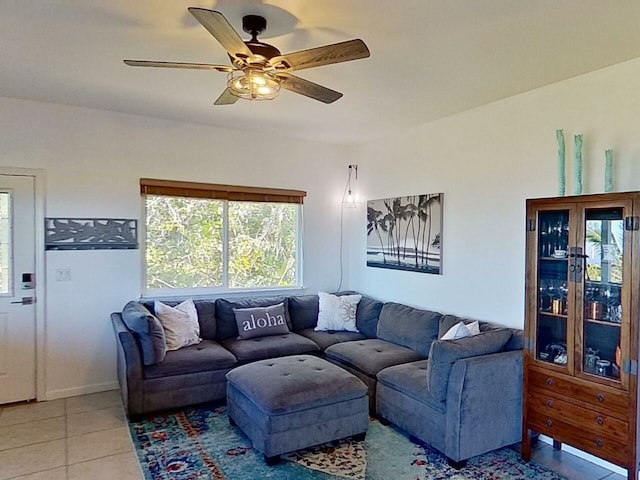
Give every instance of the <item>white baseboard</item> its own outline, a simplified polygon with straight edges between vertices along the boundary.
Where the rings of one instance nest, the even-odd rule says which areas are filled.
[[[113,382],[108,382],[64,389],[54,390],[47,390],[45,393],[45,398],[40,400],[52,400],[89,394],[118,389],[119,385],[117,381]]]
[[[567,452],[592,463],[607,469],[613,472],[623,476],[626,478],[627,474],[627,470],[580,450],[565,444],[562,444],[562,450]],[[544,435],[540,435],[539,440],[550,445],[553,445],[553,439]]]

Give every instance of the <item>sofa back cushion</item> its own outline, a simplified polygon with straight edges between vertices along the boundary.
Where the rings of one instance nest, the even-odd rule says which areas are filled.
[[[289,313],[294,332],[315,327],[317,323],[319,311],[319,299],[318,295],[301,295],[289,297]]]
[[[215,300],[194,300],[197,313],[201,339],[215,340],[216,338]],[[154,305],[154,301],[141,301],[142,305],[146,307],[151,313],[155,315]],[[164,301],[163,299],[162,303],[174,307],[181,303],[181,300],[175,301]]]
[[[436,312],[418,309],[400,304],[390,302],[383,305],[377,327],[377,338],[410,348],[425,358],[429,355],[431,344],[437,338],[441,314]]]
[[[357,305],[356,320],[356,325],[359,332],[369,338],[376,338],[377,334],[377,328],[381,311],[383,307],[383,303],[365,296],[363,296]]]
[[[166,355],[166,341],[164,329],[158,319],[146,308],[138,302],[134,301],[130,301],[124,307],[121,314],[122,319],[127,328],[132,331],[140,346],[144,365],[152,365],[162,361]]]
[[[280,303],[284,303],[285,320],[289,329],[292,330],[291,321],[289,315],[288,297],[279,296],[277,297],[249,298],[240,299],[232,301],[224,299],[216,299],[215,313],[217,321],[217,339],[222,340],[239,336],[234,309],[240,309],[262,307],[276,305]]]
[[[508,329],[496,329],[483,332],[477,335],[454,340],[436,340],[431,345],[427,366],[427,388],[432,397],[438,401],[444,402],[446,398],[449,377],[452,367],[457,360],[502,351],[512,335],[512,331]]]

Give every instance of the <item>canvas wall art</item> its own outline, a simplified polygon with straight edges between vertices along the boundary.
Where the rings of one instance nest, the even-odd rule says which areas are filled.
[[[442,273],[442,260],[441,251],[442,231],[443,193],[438,193],[371,200],[367,202],[367,266],[438,274]]]

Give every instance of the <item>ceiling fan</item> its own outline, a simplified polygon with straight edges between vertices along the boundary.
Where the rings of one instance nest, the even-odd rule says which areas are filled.
[[[352,40],[282,55],[276,47],[260,41],[256,38],[266,29],[266,20],[263,16],[249,15],[243,16],[243,30],[251,35],[251,40],[244,41],[221,12],[189,6],[188,10],[226,50],[233,66],[210,64],[136,60],[124,60],[125,64],[132,66],[213,70],[228,73],[227,87],[214,103],[216,105],[226,105],[235,103],[239,98],[254,100],[269,100],[276,97],[281,87],[288,90],[328,104],[340,99],[343,94],[294,75],[290,72],[369,57],[370,53],[365,43],[359,39]]]

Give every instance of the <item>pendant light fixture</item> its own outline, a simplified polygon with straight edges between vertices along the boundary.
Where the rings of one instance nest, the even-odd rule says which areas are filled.
[[[356,193],[352,186],[352,175],[354,176],[354,180],[357,180],[358,166],[352,164],[348,166],[348,178],[344,196],[342,204],[344,208],[356,208],[358,204],[357,194]]]

